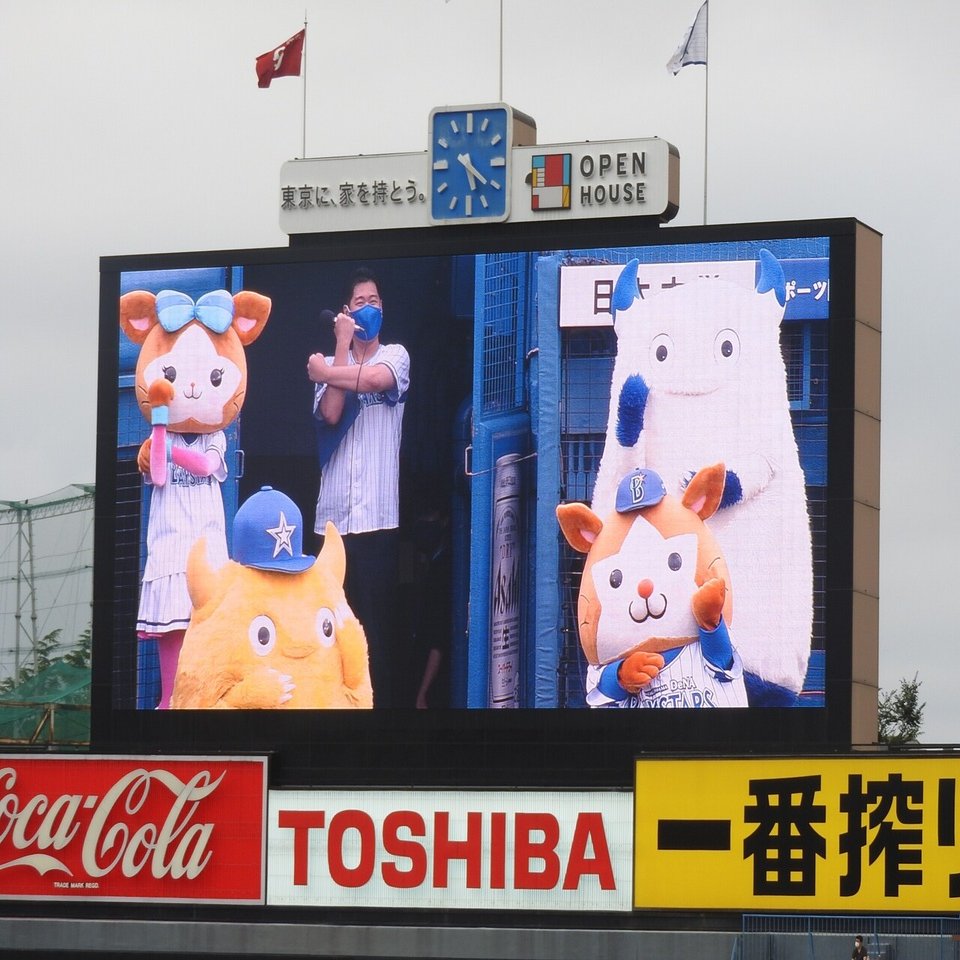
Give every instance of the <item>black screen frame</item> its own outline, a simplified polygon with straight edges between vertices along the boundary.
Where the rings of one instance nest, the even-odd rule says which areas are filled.
[[[632,783],[634,757],[644,753],[719,749],[797,751],[849,748],[851,726],[853,566],[856,254],[857,220],[847,219],[659,228],[633,219],[432,228],[292,237],[288,247],[117,256],[101,258],[99,382],[94,576],[92,746],[96,752],[271,753],[274,785],[434,786],[627,787]],[[719,711],[526,710],[356,711],[142,711],[114,709],[111,692],[112,628],[112,573],[114,565],[117,343],[117,307],[120,273],[233,263],[274,264],[393,257],[458,255],[511,250],[556,250],[619,245],[676,244],[814,237],[830,238],[829,408],[826,591],[826,705],[821,708],[767,708]]]

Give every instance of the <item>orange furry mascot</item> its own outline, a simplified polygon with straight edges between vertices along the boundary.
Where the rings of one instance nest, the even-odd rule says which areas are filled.
[[[204,541],[198,541],[190,551],[187,579],[194,612],[182,646],[171,705],[174,709],[233,708],[371,708],[373,702],[365,632],[347,604],[343,589],[346,559],[342,540],[333,523],[327,523],[324,545],[317,559],[302,555],[302,517],[293,500],[267,486],[247,500],[236,514],[233,530],[233,559],[217,570],[209,564]]]

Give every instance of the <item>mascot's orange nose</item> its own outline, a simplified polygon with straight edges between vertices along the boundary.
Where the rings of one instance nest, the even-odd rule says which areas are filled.
[[[638,582],[637,589],[638,593],[642,598],[647,599],[651,596],[654,588],[653,582],[648,579],[644,579]]]

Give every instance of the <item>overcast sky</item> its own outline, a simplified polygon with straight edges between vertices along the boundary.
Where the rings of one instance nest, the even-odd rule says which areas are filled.
[[[287,245],[278,223],[279,168],[302,153],[303,85],[298,78],[279,79],[267,90],[257,89],[253,60],[297,31],[307,14],[306,155],[321,156],[425,150],[428,112],[436,105],[505,100],[536,118],[539,143],[659,136],[675,144],[681,155],[681,211],[674,224],[700,224],[704,213],[705,102],[707,115],[707,222],[856,217],[884,234],[881,553],[881,687],[918,674],[925,707],[925,742],[960,742],[960,710],[955,706],[960,638],[947,601],[956,594],[956,496],[950,485],[958,464],[956,377],[960,324],[950,286],[958,272],[951,254],[958,211],[960,63],[948,45],[960,34],[960,6],[946,0],[711,0],[709,97],[705,100],[705,67],[687,67],[674,78],[664,67],[698,10],[699,0],[503,0],[501,57],[500,0],[0,0],[0,266],[6,298],[0,366],[0,501],[32,497],[94,478],[99,256]]]

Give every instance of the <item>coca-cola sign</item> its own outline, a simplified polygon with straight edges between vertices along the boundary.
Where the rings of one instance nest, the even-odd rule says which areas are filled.
[[[266,758],[54,757],[0,756],[0,898],[86,898],[201,902],[264,903]]]

